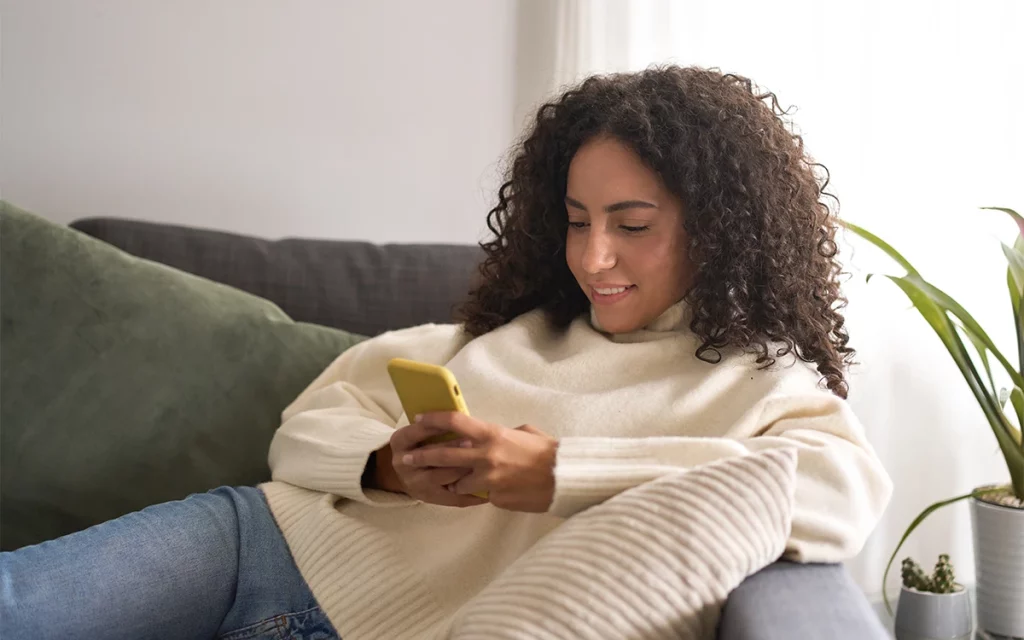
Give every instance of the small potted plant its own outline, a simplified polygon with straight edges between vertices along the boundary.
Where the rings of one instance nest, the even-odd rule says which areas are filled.
[[[981,487],[967,493],[929,505],[911,522],[893,553],[883,575],[883,597],[891,614],[886,588],[886,578],[899,550],[912,532],[935,510],[962,500],[970,500],[975,562],[975,586],[978,626],[989,634],[1014,638],[1024,637],[1024,467],[1024,303],[1024,217],[1008,207],[984,207],[1005,213],[1017,224],[1018,233],[1013,246],[1003,245],[1002,250],[1008,262],[1006,281],[1016,338],[1016,364],[1004,355],[977,321],[953,298],[929,282],[895,249],[874,234],[847,222],[842,225],[885,252],[907,272],[905,276],[886,276],[903,291],[933,330],[957,366],[976,399],[1001,451],[1010,480],[1010,484]]]
[[[895,631],[897,640],[967,640],[974,630],[968,591],[955,580],[954,570],[948,554],[941,554],[932,575],[927,575],[917,563],[909,557],[904,559],[902,565],[902,577],[903,585],[897,608]]]

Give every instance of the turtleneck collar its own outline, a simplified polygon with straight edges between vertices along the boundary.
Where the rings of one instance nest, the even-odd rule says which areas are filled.
[[[664,312],[643,328],[623,333],[611,333],[603,329],[598,322],[595,308],[592,304],[590,311],[590,324],[596,330],[607,335],[613,342],[641,342],[670,337],[687,330],[691,319],[690,307],[683,299],[668,308]]]

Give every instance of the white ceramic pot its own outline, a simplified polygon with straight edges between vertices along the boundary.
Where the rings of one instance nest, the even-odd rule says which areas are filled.
[[[973,632],[972,613],[969,593],[965,589],[949,594],[937,594],[913,590],[902,587],[897,607],[894,629],[897,640],[969,640]]]
[[[978,627],[991,634],[1013,638],[1024,638],[1024,509],[996,505],[976,499],[971,499],[971,514],[976,572],[976,602]]]

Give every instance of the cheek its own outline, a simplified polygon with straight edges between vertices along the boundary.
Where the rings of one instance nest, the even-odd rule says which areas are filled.
[[[676,259],[673,248],[665,241],[652,237],[649,242],[638,242],[632,243],[628,250],[627,258],[635,271],[644,274],[648,277],[662,278],[667,272],[666,265]]]
[[[674,242],[661,240],[656,242],[638,244],[631,253],[631,263],[637,273],[643,273],[647,281],[657,284],[658,290],[667,292],[671,291],[674,296],[681,288],[685,288],[685,282],[688,278],[689,271],[684,253],[684,247]]]
[[[582,251],[581,243],[570,234],[567,238],[566,243],[566,262],[571,272],[578,277]]]

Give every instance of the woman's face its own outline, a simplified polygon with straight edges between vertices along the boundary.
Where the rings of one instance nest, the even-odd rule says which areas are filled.
[[[695,268],[688,255],[688,237],[684,230],[682,204],[664,185],[658,175],[646,166],[632,150],[614,138],[601,136],[584,144],[572,159],[569,169],[565,201],[569,224],[566,245],[567,263],[578,283],[594,306],[600,326],[610,333],[624,333],[644,327],[681,299],[693,282]]]

